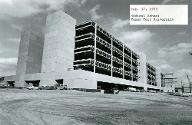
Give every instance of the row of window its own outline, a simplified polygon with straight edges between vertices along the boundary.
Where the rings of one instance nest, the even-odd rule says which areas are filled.
[[[83,28],[87,26],[91,26],[89,25],[94,26],[95,26],[95,22],[90,21],[92,22],[88,21],[90,22],[86,22],[79,24],[81,25],[76,25],[75,28],[78,29]]]
[[[122,57],[123,53],[123,52],[117,48],[113,46],[113,51],[121,55]]]
[[[149,70],[147,70],[147,73],[151,75],[156,76],[156,72]]]
[[[155,72],[156,70],[157,69],[148,63],[147,64],[147,69]]]
[[[86,60],[82,60],[74,61],[74,65],[93,65],[94,64],[94,60],[92,59],[88,59]],[[96,66],[102,67],[101,66],[105,68],[107,68],[108,66],[108,68],[112,66],[110,64],[106,64],[102,62],[98,61],[96,61]],[[125,63],[125,66],[129,67],[130,69],[131,67],[131,65],[127,63]],[[132,66],[133,70],[138,70],[138,68],[133,67]],[[123,70],[123,68],[119,68],[115,67],[119,70]]]
[[[74,65],[74,69],[77,70],[79,69],[92,71],[93,73],[93,62],[94,64],[93,60],[89,60],[89,61],[85,63],[87,64],[83,64],[78,62],[76,62],[80,64]],[[96,62],[96,67],[101,68],[99,69],[103,69],[107,71],[111,71],[111,66],[101,62],[97,61]],[[131,71],[124,71],[125,78],[127,76],[131,78],[132,77],[134,81],[137,81],[138,79],[138,75],[133,73],[133,75]],[[118,74],[122,76],[123,76],[123,68],[121,68],[113,67],[113,72]]]
[[[110,60],[111,60],[111,55],[105,52],[100,49],[97,48],[96,50],[96,54],[97,54],[106,58]]]
[[[85,33],[87,34],[80,35],[75,37],[75,41],[77,42],[82,40],[85,39],[93,38],[94,40],[94,36],[95,37],[93,33]]]
[[[89,50],[94,51],[94,47],[91,45],[87,45],[89,46],[80,47],[75,49],[74,51],[76,54],[76,52],[89,51]]]
[[[97,26],[97,30],[104,34],[106,36],[110,38],[113,36],[111,35],[102,28],[99,26]]]
[[[131,71],[126,71],[124,72],[126,76],[130,76],[131,78],[132,74]]]
[[[90,46],[89,48],[88,46],[89,50],[80,51],[79,53],[79,51],[75,52],[75,60],[80,60],[87,59],[92,57],[93,60],[93,48],[92,50]],[[111,55],[99,49],[97,49],[96,52],[97,54],[109,60],[111,60]],[[115,62],[120,65],[123,65],[123,61],[118,58],[113,56],[113,58],[112,58],[114,62]],[[130,67],[131,64],[126,62],[124,62],[124,64],[126,67]],[[136,70],[137,68],[138,67],[133,65],[133,70]]]
[[[83,64],[88,65],[92,65],[93,67],[94,61],[93,59],[84,59],[82,60],[78,60],[74,61],[74,65],[79,65]]]
[[[111,70],[111,66],[110,62],[107,62],[108,64],[98,61],[99,59],[99,55],[103,60],[104,58],[109,59],[104,61],[112,60],[111,59],[111,57],[113,57],[112,59],[114,62],[114,66],[116,66],[117,67],[113,67],[113,72],[117,73],[118,74],[123,74],[123,54],[125,59],[126,60],[126,59],[130,60],[126,62],[126,61],[124,63],[125,67],[128,67],[133,69],[133,71],[138,71],[138,55],[129,49],[128,47],[122,45],[124,44],[120,42],[120,41],[116,39],[111,35],[99,26],[97,26],[97,33],[96,33],[98,37],[96,39],[97,42],[96,45],[97,46],[96,53],[97,54],[96,59],[98,59],[96,62],[96,66],[103,69],[110,71]],[[96,24],[92,22],[88,23],[90,22],[79,25],[81,26],[76,26],[76,33],[79,35],[75,37],[76,43],[78,42],[82,42],[86,44],[78,44],[76,47],[77,49],[75,51],[76,56],[80,57],[76,59],[82,60],[81,59],[81,58],[85,60],[88,55],[90,59],[94,54],[93,55],[94,49],[94,40],[95,36],[94,33],[95,33],[93,28],[95,28],[96,27],[92,26]],[[82,64],[84,63],[80,61],[79,63],[77,60],[76,64],[83,65],[91,65],[91,67],[94,63],[94,61],[86,62],[86,64]],[[86,46],[87,43],[89,43],[88,45],[92,44],[92,47],[84,47],[82,46]],[[133,65],[132,67],[131,64],[131,60],[132,60]],[[137,73],[137,72],[133,72],[135,76]],[[82,47],[84,48],[79,49],[78,48],[78,47]],[[131,58],[131,52],[133,57],[132,59]],[[82,54],[79,52],[84,51]],[[113,44],[113,48],[111,44],[111,42]],[[127,69],[125,68],[125,70],[130,70],[127,68]],[[111,53],[111,48],[112,50],[112,56]],[[90,51],[91,52],[86,52],[86,51]],[[76,54],[77,52],[80,54]],[[123,53],[124,50],[124,55]]]
[[[116,39],[102,28],[99,26],[97,26],[97,30],[103,34],[107,37],[109,37],[109,39],[110,39],[115,43],[119,45],[117,46],[123,47],[123,43],[120,41]],[[76,30],[78,30],[79,28],[83,29],[81,28],[85,28],[89,26],[93,26],[96,24],[93,22],[88,22],[81,24],[77,26],[76,25]],[[127,47],[126,46],[124,47],[127,52],[131,52],[131,50]],[[133,51],[133,56],[137,58],[139,58],[139,56],[135,53]]]
[[[98,61],[96,61],[96,66],[100,68],[106,69],[107,70],[111,70],[111,66],[102,62]]]
[[[122,57],[123,53],[123,52],[117,48],[113,46],[113,51],[116,52],[116,53],[121,55]],[[101,43],[109,48],[111,47],[110,44],[107,43],[103,40],[98,38],[100,42]],[[124,53],[125,59],[126,57],[129,61],[131,58],[129,55],[125,54]],[[138,61],[134,59],[133,58],[133,63],[137,64],[138,66]],[[90,37],[89,36],[89,38],[90,38]]]
[[[124,65],[129,68],[131,68],[131,64],[124,62]]]
[[[118,58],[113,56],[113,61],[121,65],[123,65],[123,61]]]
[[[107,48],[111,49],[111,45],[101,38],[99,37],[97,37],[96,40],[98,42],[105,46]]]

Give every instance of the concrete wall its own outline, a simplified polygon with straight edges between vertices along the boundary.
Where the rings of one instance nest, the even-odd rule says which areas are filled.
[[[23,30],[21,34],[21,38],[19,50],[19,54],[16,75],[17,75],[16,79],[16,87],[22,87],[26,86],[24,81],[25,77],[25,74],[30,74],[44,72],[42,73],[53,72],[62,72],[73,68],[74,50],[74,46],[75,42],[74,37],[75,39],[75,30],[76,20],[71,17],[65,13],[61,11],[59,11],[52,14],[48,15],[48,17],[42,16],[34,17],[30,24],[26,25]],[[51,80],[52,77],[48,77],[42,84],[52,84],[54,80]],[[46,28],[45,26],[46,23]],[[44,35],[45,32],[45,37]]]
[[[44,32],[46,20],[46,17],[42,16],[44,17],[39,18],[39,17],[34,20],[34,24],[31,24],[30,40],[28,48],[28,52],[27,67],[26,72],[27,74],[32,73],[39,73],[41,72],[42,58],[43,53],[44,39]]]
[[[17,77],[16,84],[15,86],[17,87],[24,86],[24,76],[26,72],[27,63],[28,55],[28,49],[30,38],[30,34],[31,30],[30,32],[31,25],[28,25],[24,26],[24,27],[21,33],[20,43],[19,50],[18,59],[16,73]]]
[[[149,85],[145,84],[147,83],[140,82],[136,82],[123,79],[109,76],[95,73],[81,70],[76,70],[74,71],[70,71],[64,74],[63,73],[63,78],[66,79],[76,79],[79,83],[80,85],[81,83],[81,88],[97,89],[96,84],[97,86],[97,81],[101,81],[110,83],[126,85],[133,86],[142,87],[147,89],[148,88],[160,89],[160,87]],[[82,84],[84,83],[85,81],[85,83],[86,84]],[[86,82],[86,81],[90,81],[88,82]],[[76,83],[75,84],[78,86]],[[83,81],[84,81],[84,82],[81,82]]]
[[[74,52],[75,36],[75,30],[76,20],[62,11],[59,11],[52,14],[48,15],[46,23],[45,39],[44,46],[43,54],[42,67],[42,73],[53,72],[61,72],[66,71],[70,68],[71,69],[73,69]]]
[[[19,50],[16,74],[17,76],[16,85],[14,86],[19,87],[23,87],[25,86],[24,79],[25,76],[23,75],[30,73],[40,73],[41,69],[42,61],[43,48],[44,38],[44,32],[45,20],[45,16],[36,16],[31,20],[30,24],[25,25],[21,33],[20,43]]]
[[[110,83],[126,85],[133,86],[142,87],[146,89],[149,88],[160,89],[160,87],[149,85],[146,84],[141,82],[135,82],[119,78],[117,78],[105,75],[95,73],[81,70],[75,70],[71,71],[66,71],[62,73],[42,73],[26,74],[24,78],[24,81],[31,81],[40,80],[40,86],[43,85],[49,85],[51,86],[56,84],[58,83],[54,80],[61,79],[65,80],[64,81],[63,85],[67,85],[68,88],[80,88],[93,89],[97,89],[97,81],[101,81]],[[8,81],[14,81],[15,77],[13,76],[9,76],[11,77],[6,77],[4,78]]]
[[[64,80],[64,85],[67,85],[68,88],[82,88],[93,89],[97,89],[97,81],[93,80],[83,79],[78,78],[74,79],[71,79],[67,80],[69,79]]]
[[[139,78],[139,82],[143,83],[144,85],[145,83],[147,87],[147,73],[146,60],[146,55],[142,53],[139,53],[140,58],[139,61],[140,65],[139,66],[139,71],[140,69],[139,73],[139,77],[141,78]],[[148,88],[145,87],[144,89],[146,90]]]
[[[161,72],[160,68],[156,68],[156,76],[157,86],[160,87],[161,87]]]

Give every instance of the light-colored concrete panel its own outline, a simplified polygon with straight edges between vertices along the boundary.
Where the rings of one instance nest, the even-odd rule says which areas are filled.
[[[68,88],[78,88],[93,89],[97,89],[97,81],[93,80],[81,79],[71,79],[69,80],[64,80],[64,85],[67,85]]]
[[[30,24],[25,25],[21,33],[20,43],[19,50],[19,55],[17,64],[17,68],[16,72],[17,78],[15,85],[17,87],[23,87],[25,86],[24,77],[25,79],[25,74],[32,73],[39,73],[41,72],[42,58],[43,51],[44,35],[45,17],[46,16],[39,15],[37,16],[36,16],[32,19]]]
[[[70,68],[71,70],[73,67],[74,54],[75,34],[75,30],[76,20],[62,11],[59,11],[52,14],[48,15],[46,23],[45,40],[44,45],[42,65],[42,71],[43,73],[50,72],[61,72],[66,71]]]
[[[144,84],[147,84],[147,73],[146,60],[146,55],[142,53],[139,53],[140,58],[139,61],[140,65],[139,66],[139,77],[140,77],[138,82],[140,82]]]
[[[160,68],[156,68],[156,78],[157,86],[160,87],[161,87],[161,72]]]

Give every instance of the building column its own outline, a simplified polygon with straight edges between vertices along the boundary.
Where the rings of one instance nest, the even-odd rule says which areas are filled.
[[[123,79],[125,78],[124,75],[125,77],[124,70],[124,43],[123,46]]]
[[[94,40],[94,74],[96,71],[96,48],[97,50],[96,45],[97,40],[96,42],[97,34],[97,23],[95,23],[95,27]]]
[[[133,81],[133,68],[132,70],[133,66],[132,61],[133,59],[132,54],[133,56],[132,52],[133,53],[131,50],[131,81]]]
[[[111,76],[113,76],[113,40],[111,36]]]

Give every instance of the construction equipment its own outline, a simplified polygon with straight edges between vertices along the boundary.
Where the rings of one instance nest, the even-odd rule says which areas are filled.
[[[190,93],[192,93],[192,84],[188,74],[185,72],[186,75],[188,80],[189,84]]]

